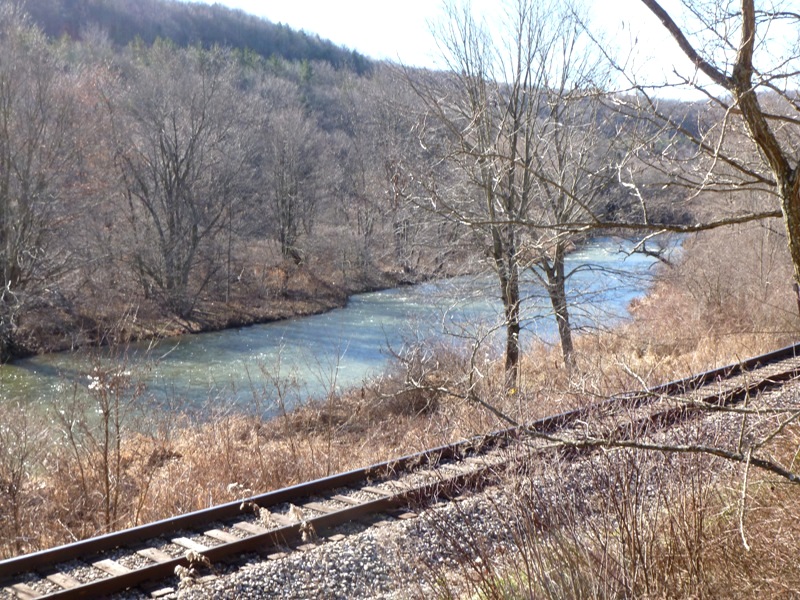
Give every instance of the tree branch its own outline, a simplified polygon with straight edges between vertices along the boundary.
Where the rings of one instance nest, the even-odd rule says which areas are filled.
[[[720,447],[690,444],[683,445],[679,444],[652,443],[636,440],[616,440],[604,438],[587,438],[572,440],[542,433],[531,429],[526,429],[526,434],[535,439],[540,439],[567,447],[579,449],[604,448],[608,449],[617,448],[624,448],[649,451],[656,451],[664,453],[695,454],[702,454],[719,457],[729,461],[745,465],[749,464],[760,469],[777,475],[793,484],[800,484],[800,475],[793,473],[773,461],[752,456],[751,450],[745,453],[730,451]]]
[[[703,58],[694,48],[685,36],[680,28],[656,0],[641,0],[644,5],[657,17],[676,41],[681,49],[697,68],[705,74],[714,82],[729,90],[733,85],[731,79]]]

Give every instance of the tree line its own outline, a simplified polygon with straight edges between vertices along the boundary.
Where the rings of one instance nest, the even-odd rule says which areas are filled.
[[[207,49],[216,46],[226,46],[249,51],[263,58],[273,58],[291,61],[322,61],[338,69],[347,69],[363,75],[373,67],[371,60],[357,52],[301,31],[216,4],[189,3],[171,0],[37,0],[25,3],[25,8],[35,23],[51,38],[66,37],[76,40],[84,39],[102,30],[117,47],[124,47],[138,38],[146,44],[152,44],[158,39],[169,39],[180,47],[199,46]]]
[[[73,320],[64,329],[99,318],[99,307],[114,307],[113,317],[148,306],[182,320],[200,320],[213,303],[268,301],[267,271],[276,268],[284,275],[301,266],[351,289],[380,273],[394,273],[394,282],[488,266],[496,272],[503,307],[509,387],[513,389],[520,352],[520,277],[538,278],[550,300],[566,368],[575,368],[565,255],[586,237],[611,232],[638,236],[642,252],[653,235],[663,232],[690,232],[756,219],[785,215],[790,248],[794,248],[796,179],[791,152],[796,99],[782,62],[769,71],[753,68],[753,56],[770,38],[735,40],[732,27],[709,28],[735,56],[700,55],[657,3],[646,2],[709,80],[679,79],[706,93],[707,102],[665,100],[657,93],[665,87],[642,83],[596,38],[577,5],[516,0],[506,4],[504,36],[473,17],[468,8],[452,2],[437,36],[449,67],[442,73],[380,65],[363,75],[318,61],[291,62],[227,47],[184,47],[160,37],[151,44],[137,38],[120,50],[102,28],[86,31],[81,40],[50,39],[13,2],[3,6],[2,111],[0,226],[4,288],[0,297],[0,355],[7,358],[32,349],[25,326],[42,310],[56,308]],[[794,20],[793,12],[755,12],[752,0],[743,0],[742,10],[729,16],[753,35],[758,22]],[[755,95],[757,71],[765,91]],[[725,74],[726,65],[736,65],[736,76]]]
[[[406,280],[436,269],[425,262],[432,254],[420,240],[428,228],[410,208],[387,197],[392,163],[416,161],[423,151],[407,134],[414,123],[389,69],[377,69],[367,77],[320,62],[266,59],[231,48],[182,48],[163,38],[150,44],[137,40],[120,50],[100,31],[84,41],[48,38],[19,5],[3,3],[0,16],[0,269],[0,355],[5,359],[39,349],[43,334],[103,337],[124,315],[146,317],[146,311],[182,320],[201,321],[212,306],[237,302],[241,311],[282,299],[272,282],[304,268],[318,279],[309,293],[333,284],[345,291]]]

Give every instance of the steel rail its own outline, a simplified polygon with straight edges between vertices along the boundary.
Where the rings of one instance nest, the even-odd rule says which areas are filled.
[[[508,429],[472,438],[357,469],[318,479],[228,503],[188,513],[174,517],[29,554],[0,561],[0,581],[19,573],[31,571],[81,557],[93,555],[120,547],[130,546],[139,542],[184,530],[191,530],[205,524],[234,519],[242,516],[241,504],[254,504],[263,508],[318,495],[334,489],[348,487],[374,477],[403,471],[412,465],[429,464],[463,456],[475,448],[504,442],[509,437],[515,434],[516,429]]]
[[[670,396],[696,389],[710,382],[727,379],[775,362],[800,357],[800,342],[785,347],[701,373],[654,386],[650,388],[617,394],[609,398],[577,409],[573,409],[537,420],[523,429],[540,433],[550,433],[565,426],[570,422],[586,417],[600,410],[606,410],[624,406],[634,408],[646,403],[655,396]]]
[[[455,476],[366,502],[304,521],[274,529],[232,542],[225,543],[209,548],[201,554],[212,563],[217,563],[228,558],[250,552],[263,551],[268,548],[292,543],[302,538],[302,529],[310,525],[319,534],[341,525],[371,515],[383,513],[421,499],[450,494],[488,474],[487,468]],[[102,597],[149,582],[162,580],[172,576],[178,566],[190,567],[190,560],[184,556],[131,571],[128,573],[98,580],[43,596],[49,598],[61,600]]]
[[[599,410],[607,410],[621,406],[639,407],[654,398],[684,393],[712,382],[724,380],[768,364],[797,357],[800,353],[800,343],[736,363],[656,386],[646,390],[620,394],[585,407],[542,418],[526,426],[509,428],[357,469],[156,522],[26,555],[0,561],[0,582],[5,583],[16,574],[52,569],[53,565],[123,547],[184,530],[196,530],[200,526],[220,521],[228,521],[242,516],[242,503],[251,503],[263,508],[323,494],[339,488],[346,488],[376,477],[385,477],[422,464],[433,465],[440,461],[462,457],[485,447],[502,445],[528,432],[551,433]],[[184,556],[51,594],[45,597],[60,598],[75,598],[104,595],[171,576],[178,565],[186,566],[189,562]],[[277,544],[299,540],[301,523],[297,523],[209,548],[202,553],[212,561]],[[413,492],[403,492],[307,520],[318,532],[376,512],[385,511],[407,503],[412,494],[424,492],[422,488]],[[736,402],[735,397],[753,393],[768,384],[775,385],[796,374],[796,369],[743,388],[737,388],[726,402]],[[700,410],[699,406],[668,409],[644,419],[653,423],[671,422],[678,418],[678,411]],[[627,430],[620,429],[615,435],[627,436],[634,434],[634,425],[628,423]],[[720,402],[718,394],[706,397],[706,402]],[[452,480],[455,486],[461,475]],[[463,476],[474,477],[474,472]]]

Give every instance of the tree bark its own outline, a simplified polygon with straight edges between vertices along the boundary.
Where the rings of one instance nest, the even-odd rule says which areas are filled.
[[[781,143],[773,131],[760,104],[753,78],[754,74],[753,57],[755,49],[757,24],[754,0],[741,0],[741,34],[736,59],[729,75],[703,58],[693,47],[681,29],[656,0],[641,0],[644,5],[656,15],[694,65],[714,82],[731,93],[750,137],[775,177],[776,191],[780,199],[782,215],[787,236],[788,247],[793,265],[795,284],[800,285],[800,188],[798,178],[798,165],[787,156],[787,147]]]
[[[553,262],[542,261],[541,266],[545,273],[546,279],[546,287],[556,321],[564,365],[568,373],[572,374],[576,367],[571,325],[566,290],[565,251],[560,245],[556,250]]]
[[[517,387],[519,371],[520,349],[519,337],[521,328],[520,319],[520,297],[518,268],[515,262],[509,265],[508,273],[506,277],[501,276],[502,302],[503,302],[506,331],[505,367],[506,379],[506,389],[511,390]]]

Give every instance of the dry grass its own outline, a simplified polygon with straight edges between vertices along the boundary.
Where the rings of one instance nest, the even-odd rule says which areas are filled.
[[[800,575],[795,567],[800,556],[800,524],[792,517],[800,507],[798,487],[760,474],[749,479],[747,500],[741,513],[742,469],[710,456],[685,456],[626,450],[616,450],[598,455],[578,466],[555,460],[545,465],[526,464],[514,475],[506,478],[504,490],[494,498],[492,510],[507,536],[502,543],[471,525],[469,513],[433,517],[436,536],[430,543],[442,545],[451,560],[418,566],[422,584],[413,597],[464,598],[487,600],[548,599],[699,599],[796,598],[800,592]],[[789,462],[795,456],[800,438],[795,430],[784,445]]]
[[[771,281],[784,281],[787,265],[778,263],[771,250],[765,256],[768,267],[748,271],[759,275],[748,279],[741,266],[719,258],[722,248],[770,247],[779,242],[759,228],[736,233],[734,243],[724,235],[695,240],[687,248],[688,257],[703,256],[703,262],[672,270],[648,298],[635,307],[636,322],[609,332],[582,335],[578,340],[579,374],[567,377],[556,351],[542,347],[532,349],[523,360],[521,384],[517,393],[505,394],[500,364],[479,364],[481,376],[472,378],[469,349],[440,347],[434,352],[411,353],[382,379],[342,397],[334,395],[268,421],[240,414],[218,414],[201,423],[174,414],[150,415],[146,423],[133,417],[128,408],[136,404],[136,389],[133,385],[73,406],[55,422],[8,414],[0,433],[0,556],[9,556],[239,498],[380,461],[504,426],[503,422],[468,399],[467,387],[515,420],[526,421],[574,407],[610,393],[683,376],[785,344],[798,327],[792,296],[774,284],[766,294],[760,290],[767,272]],[[697,272],[705,266],[716,275],[716,294],[705,296],[686,282],[711,277]],[[97,421],[98,406],[107,408],[111,418],[105,424]]]

